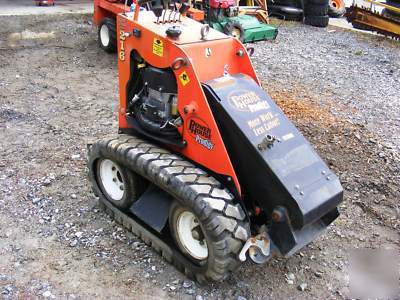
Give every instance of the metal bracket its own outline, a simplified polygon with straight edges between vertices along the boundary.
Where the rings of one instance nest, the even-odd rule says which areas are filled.
[[[264,263],[270,258],[271,250],[271,243],[267,233],[263,232],[253,237],[250,237],[246,242],[239,254],[239,258],[243,263],[246,259],[246,254],[248,251],[250,257],[252,261],[258,264]]]
[[[153,229],[160,233],[165,226],[168,219],[169,213],[169,209],[172,201],[172,197],[167,193],[156,186],[152,184],[150,184],[146,191],[142,194],[138,200],[131,206],[130,211]]]
[[[263,140],[257,146],[257,148],[261,151],[268,149],[272,147],[275,141],[281,142],[280,141],[276,136],[275,136],[268,134],[263,138]]]

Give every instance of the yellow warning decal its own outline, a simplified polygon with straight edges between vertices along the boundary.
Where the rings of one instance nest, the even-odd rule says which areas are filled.
[[[190,82],[190,79],[186,72],[187,71],[183,71],[179,76],[179,78],[183,86],[184,86]]]
[[[153,48],[152,46],[153,51],[153,55],[154,54],[161,57],[163,56],[163,49],[164,49],[163,45],[163,41],[157,38],[154,38],[153,43]]]

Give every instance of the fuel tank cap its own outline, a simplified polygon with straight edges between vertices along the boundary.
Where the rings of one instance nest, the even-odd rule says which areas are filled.
[[[168,28],[166,31],[167,36],[174,39],[178,38],[182,32],[181,31],[180,27],[175,25],[173,26]]]

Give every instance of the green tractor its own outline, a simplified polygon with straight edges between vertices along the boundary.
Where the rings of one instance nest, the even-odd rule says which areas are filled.
[[[244,43],[275,39],[278,33],[278,29],[274,26],[261,22],[254,16],[245,14],[241,14],[235,0],[209,0],[209,2],[204,9],[206,13],[206,20],[211,27],[228,35],[234,36]]]

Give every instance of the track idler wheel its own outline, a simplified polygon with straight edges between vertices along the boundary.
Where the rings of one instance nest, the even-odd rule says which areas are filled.
[[[145,189],[146,185],[145,181],[139,176],[135,174],[128,169],[121,166],[110,157],[106,157],[97,160],[96,169],[96,178],[100,189],[105,198],[118,208],[124,210],[128,209],[139,197]]]
[[[250,235],[249,222],[240,204],[236,203],[233,195],[216,180],[201,169],[181,157],[138,138],[126,135],[119,135],[113,138],[104,139],[96,142],[90,146],[88,156],[89,176],[95,193],[106,210],[112,217],[141,238],[181,271],[199,282],[223,280],[241,264],[238,255]],[[146,183],[152,183],[173,197],[169,213],[169,224],[171,235],[165,230],[157,237],[154,231],[137,221],[137,217],[129,211],[117,204],[127,195],[133,195],[132,202],[146,186]],[[106,172],[111,179],[105,181],[101,176],[101,168],[105,168]],[[119,192],[121,184],[123,193]],[[114,187],[110,182],[117,183]],[[111,187],[106,188],[108,182]],[[142,177],[139,181],[136,176]]]

